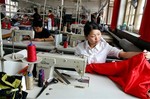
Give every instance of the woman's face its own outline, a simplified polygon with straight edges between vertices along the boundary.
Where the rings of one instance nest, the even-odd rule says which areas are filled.
[[[89,45],[91,48],[95,47],[100,40],[101,34],[100,30],[95,30],[97,29],[93,30],[92,30],[88,36],[86,38],[88,41]]]

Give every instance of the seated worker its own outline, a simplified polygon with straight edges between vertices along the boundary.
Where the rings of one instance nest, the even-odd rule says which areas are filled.
[[[15,23],[20,22],[21,18],[21,15],[19,14],[20,10],[17,10],[17,14],[14,15],[11,20],[12,20],[12,24],[16,25],[15,24]]]
[[[135,96],[140,97],[140,99],[149,99],[145,97],[147,97],[147,93],[149,93],[150,95],[150,63],[146,60],[150,59],[150,53],[148,52],[124,52],[124,51],[110,45],[101,37],[101,32],[97,23],[93,22],[87,22],[84,27],[84,35],[86,39],[85,41],[78,44],[75,50],[75,54],[78,55],[82,55],[87,56],[87,61],[86,72],[99,74],[108,76],[109,78],[115,82],[120,85],[125,93],[131,94]],[[105,63],[106,61],[107,56],[114,56],[118,58],[124,58],[124,60],[115,62]]]
[[[53,37],[48,30],[42,27],[42,20],[37,21],[33,22],[33,28],[35,32],[35,38],[32,40],[37,41],[52,41],[55,39]]]
[[[135,55],[139,54],[141,52],[125,52],[116,48],[117,47],[113,47],[106,42],[101,36],[102,34],[97,23],[93,22],[87,22],[85,26],[84,27],[84,33],[86,40],[85,42],[79,44],[76,48],[75,54],[78,55],[82,55],[82,54],[86,56],[88,56],[88,64],[93,63],[105,63],[106,61],[107,56],[114,56],[118,58],[130,58]]]
[[[20,25],[31,25],[31,23],[27,14],[26,13],[23,17],[21,23],[20,21]]]

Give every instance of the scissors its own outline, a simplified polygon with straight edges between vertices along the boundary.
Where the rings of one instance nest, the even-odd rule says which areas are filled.
[[[45,82],[45,84],[40,91],[36,97],[36,98],[40,96],[41,94],[50,84],[54,84],[58,83],[58,80],[54,78],[50,81],[49,82]]]

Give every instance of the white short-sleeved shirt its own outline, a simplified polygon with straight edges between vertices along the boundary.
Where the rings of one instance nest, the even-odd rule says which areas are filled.
[[[87,56],[88,62],[88,64],[95,63],[105,63],[106,61],[107,56],[112,56],[119,57],[119,52],[122,50],[115,48],[117,47],[113,47],[106,42],[102,37],[100,41],[94,48],[91,49],[88,43],[88,41],[84,41],[84,42],[78,44],[75,50],[75,55],[82,55]]]

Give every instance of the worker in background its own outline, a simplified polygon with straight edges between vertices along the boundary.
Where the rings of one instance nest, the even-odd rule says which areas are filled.
[[[6,14],[2,11],[5,11],[6,7],[5,9],[6,6],[5,5],[1,5],[1,11],[3,12],[0,12],[1,14],[1,22],[6,16]]]
[[[54,27],[54,16],[51,9],[50,11],[49,9],[48,14],[48,16],[51,20],[51,26]]]
[[[93,13],[92,15],[91,13],[91,22],[93,22],[97,23],[97,15],[96,17],[97,13]]]
[[[18,25],[21,19],[21,15],[19,14],[20,10],[17,10],[17,13],[13,16],[11,20],[12,20],[12,24],[14,25]]]
[[[41,20],[42,20],[42,19],[39,13],[38,14],[38,9],[36,8],[34,8],[34,12],[35,12],[32,17],[33,18],[33,22],[35,22]]]
[[[6,29],[6,22],[4,22],[6,17],[1,11],[1,27],[2,29]]]
[[[125,92],[139,97],[142,99],[148,99],[146,94],[146,93],[150,91],[150,81],[149,83],[150,76],[149,78],[150,72],[150,63],[146,60],[150,59],[150,53],[148,52],[124,52],[124,51],[110,45],[101,37],[102,35],[98,24],[94,22],[87,22],[84,27],[84,34],[86,39],[87,40],[83,42],[78,44],[75,50],[75,54],[81,56],[87,56],[87,61],[86,72],[93,73],[95,73],[105,75],[109,77],[114,81],[120,85]],[[107,58],[107,56],[113,56],[117,58],[121,58],[126,59],[118,62],[105,63]],[[138,93],[138,94],[135,93],[139,92]]]
[[[35,36],[34,41],[52,41],[55,39],[53,37],[48,30],[42,27],[42,20],[37,21],[33,22],[33,28],[35,32]]]
[[[100,27],[101,32],[105,32],[103,31],[107,30],[107,25],[104,24],[103,15],[103,13],[100,13],[97,18],[97,23]]]
[[[1,11],[1,19],[2,21],[4,17],[5,19],[5,16]]]
[[[84,24],[86,24],[87,20],[87,16],[85,15],[80,16],[82,17],[81,23]]]
[[[22,19],[20,23],[20,25],[31,25],[31,21],[29,20],[29,16],[26,14],[25,14]]]

